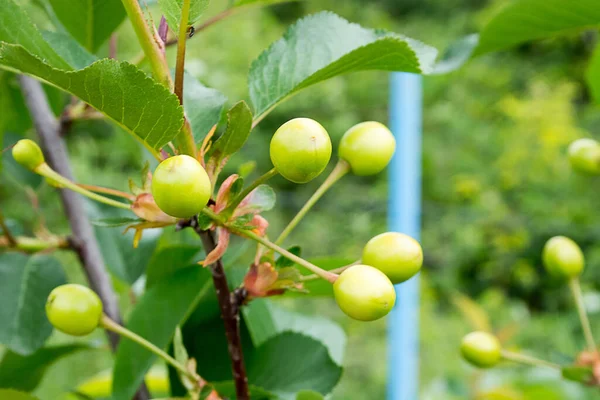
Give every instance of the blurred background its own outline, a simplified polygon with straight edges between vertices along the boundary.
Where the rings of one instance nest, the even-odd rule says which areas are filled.
[[[600,138],[600,110],[590,104],[582,75],[595,38],[580,34],[526,45],[513,50],[476,59],[452,74],[424,78],[423,169],[423,205],[422,244],[425,255],[421,316],[421,399],[598,399],[598,392],[567,383],[542,370],[510,366],[480,373],[462,362],[457,349],[464,333],[490,325],[512,350],[526,350],[542,358],[565,362],[585,344],[567,288],[543,274],[540,257],[542,246],[549,237],[559,234],[570,236],[583,247],[588,265],[581,281],[594,330],[600,333],[600,180],[576,175],[567,164],[566,149],[571,140],[582,137]],[[221,90],[232,102],[248,96],[246,87],[248,66],[266,46],[278,38],[289,24],[306,14],[328,9],[364,26],[400,32],[442,49],[461,37],[476,32],[507,0],[309,0],[242,12],[200,33],[188,44],[187,70],[207,85]],[[247,146],[227,166],[231,173],[242,167],[249,171],[248,159],[257,160],[254,176],[270,168],[268,145],[271,134],[284,122],[300,115],[318,120],[329,131],[335,146],[347,128],[363,120],[388,121],[388,73],[362,72],[335,79],[302,92],[270,114],[253,133]],[[290,238],[290,244],[301,244],[306,257],[338,256],[355,260],[368,239],[386,230],[387,176],[382,174],[373,178],[346,177],[330,191]],[[348,320],[330,299],[282,299],[286,307],[325,314],[340,322],[349,332],[344,374],[332,397],[337,400],[384,399],[386,384],[386,319],[367,324]],[[147,157],[130,136],[101,121],[77,122],[67,139],[77,180],[127,190],[127,177],[138,176]],[[0,198],[2,209],[9,219],[25,222],[22,229],[32,229],[40,215],[30,211],[30,196],[13,178],[35,180],[4,157]],[[56,363],[37,391],[42,400],[51,399],[63,382],[74,377],[83,381],[111,364],[104,354],[93,357],[77,355]],[[268,213],[270,232],[278,232],[317,187],[320,180],[297,186],[280,178],[272,181],[278,196],[278,208]],[[54,232],[68,232],[56,191],[44,182],[32,182],[39,186],[37,204]],[[119,29],[118,58],[134,60],[139,51],[127,22]],[[0,83],[13,88],[14,98],[4,100],[20,104],[18,87],[12,75],[0,71]],[[81,279],[74,256],[62,253],[61,258],[73,280]],[[67,98],[49,90],[57,111]],[[214,0],[209,13],[218,13],[225,4]],[[16,108],[22,124],[30,124],[25,110]],[[3,148],[11,144],[11,136],[6,134]],[[35,12],[37,3],[24,1]],[[37,24],[45,23],[40,10]]]

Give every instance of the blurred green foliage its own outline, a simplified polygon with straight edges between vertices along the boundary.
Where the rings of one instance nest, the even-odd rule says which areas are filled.
[[[421,337],[422,399],[464,399],[478,392],[481,399],[591,399],[597,394],[534,369],[506,368],[479,374],[461,362],[457,350],[461,336],[473,328],[466,317],[450,301],[458,290],[479,301],[485,313],[493,314],[493,328],[511,331],[507,344],[559,362],[583,347],[583,338],[566,288],[543,274],[540,256],[543,243],[555,234],[569,235],[583,247],[588,263],[583,279],[595,331],[600,333],[600,206],[600,180],[573,174],[566,159],[567,144],[578,137],[600,137],[600,111],[588,103],[588,93],[583,83],[584,64],[591,50],[588,36],[574,36],[521,46],[516,50],[475,59],[455,73],[425,78],[424,109],[423,222],[422,242],[425,258]],[[261,50],[280,36],[286,25],[304,14],[329,9],[363,25],[399,31],[442,49],[464,35],[475,32],[506,0],[423,0],[347,0],[311,0],[265,8],[248,10],[196,35],[188,46],[188,71],[207,85],[221,90],[232,101],[247,97],[246,80],[248,66]],[[234,173],[249,158],[258,160],[254,175],[269,169],[268,142],[275,129],[286,120],[304,115],[322,122],[336,146],[345,130],[361,120],[387,121],[388,76],[382,73],[364,72],[332,80],[305,91],[275,110],[255,131],[243,151],[232,159],[225,172]],[[346,177],[326,196],[290,238],[289,244],[301,244],[307,257],[333,255],[358,258],[363,245],[371,237],[386,230],[386,175],[369,178]],[[77,122],[67,138],[77,180],[126,190],[128,176],[138,177],[147,157],[130,137],[102,121]],[[350,333],[344,375],[333,399],[384,399],[386,378],[385,353],[385,321],[366,324],[349,321],[327,300],[294,301],[284,298],[286,307],[317,310],[342,322]],[[38,193],[39,213],[28,208],[32,197],[7,176],[11,168],[4,165],[0,195],[2,210],[12,220],[24,222],[23,230],[34,231],[43,213],[47,225],[56,233],[68,232],[56,191],[42,181]],[[110,366],[107,353],[77,354],[56,363],[38,390],[41,400],[55,399],[70,375],[82,380]],[[279,206],[268,214],[271,232],[278,232],[320,183],[294,185],[282,179],[274,179]],[[129,25],[120,27],[118,49],[120,57],[133,60],[140,53]],[[73,255],[61,256],[72,280],[82,279]],[[11,99],[24,124],[30,124],[17,89]],[[0,84],[16,88],[13,76],[0,72]],[[209,12],[216,13],[223,4],[215,0]],[[52,343],[63,343],[65,338],[56,333]],[[55,104],[65,100],[51,90]],[[46,17],[38,11],[40,22]]]

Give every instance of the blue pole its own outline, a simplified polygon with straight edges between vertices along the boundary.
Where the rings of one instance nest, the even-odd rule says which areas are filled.
[[[392,73],[390,84],[390,103],[389,108],[390,128],[396,138],[397,145],[395,155],[389,167],[389,188],[388,223],[390,231],[402,232],[418,240],[420,235],[421,195],[421,142],[422,120],[422,79],[420,75],[405,73]],[[417,400],[419,396],[419,274],[410,280],[396,286],[397,296],[396,306],[392,311],[388,319],[388,400]]]

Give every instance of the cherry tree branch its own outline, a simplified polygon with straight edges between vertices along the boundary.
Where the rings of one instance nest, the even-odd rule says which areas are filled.
[[[91,288],[97,293],[103,304],[105,313],[113,320],[120,322],[121,318],[116,297],[97,241],[91,224],[84,210],[84,203],[80,195],[67,189],[61,189],[60,193],[63,206],[71,227],[72,233],[71,245],[77,253],[86,275]],[[50,109],[47,98],[40,83],[32,78],[24,75],[19,75],[20,82],[24,98],[36,130],[39,135],[46,159],[50,166],[60,174],[72,180],[73,176],[65,144],[60,135],[60,124]],[[108,338],[112,349],[116,350],[119,339],[119,335],[107,331]],[[143,385],[136,396],[136,400],[142,400],[150,399],[147,390]]]
[[[211,270],[213,281],[216,291],[222,318],[224,323],[232,369],[236,390],[236,400],[250,400],[247,375],[244,361],[239,324],[239,308],[245,296],[243,292],[236,291],[232,292],[229,289],[228,282],[221,259],[208,267]],[[214,250],[217,244],[213,232],[200,229],[197,222],[197,218],[194,217],[187,221],[182,221],[179,225],[180,228],[190,226],[199,235],[202,241],[206,254],[208,254]]]

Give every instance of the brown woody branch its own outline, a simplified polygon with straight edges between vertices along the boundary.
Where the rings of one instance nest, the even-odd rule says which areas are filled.
[[[236,389],[236,400],[250,400],[247,375],[245,367],[239,325],[239,312],[240,306],[245,300],[245,290],[241,289],[230,292],[222,261],[220,259],[208,267],[211,271],[221,313],[225,328],[225,332],[228,344],[228,350],[230,357],[233,377]],[[197,218],[194,217],[187,221],[182,221],[178,226],[179,228],[190,227],[201,237],[206,254],[209,254],[217,245],[213,231],[204,231],[199,227]]]
[[[102,301],[105,313],[112,319],[120,323],[121,319],[117,301],[102,255],[91,224],[84,210],[84,202],[78,194],[66,189],[61,189],[60,193],[63,206],[72,230],[71,246],[77,253],[86,275],[91,288],[96,292]],[[60,174],[72,180],[73,176],[65,144],[61,137],[61,125],[52,112],[45,94],[40,83],[32,78],[21,74],[20,81],[24,98],[36,130],[39,135],[46,160],[51,167]],[[107,333],[111,347],[115,351],[119,340],[118,335],[107,331]],[[150,398],[147,389],[143,385],[136,396],[136,400],[145,400]]]

